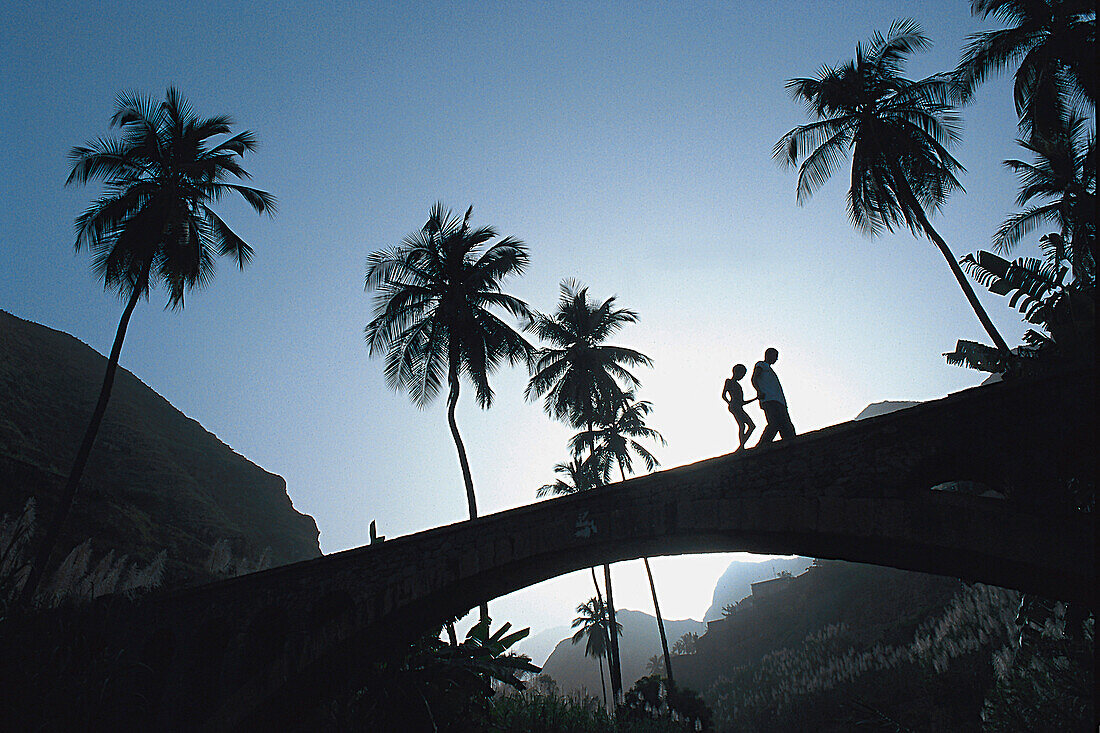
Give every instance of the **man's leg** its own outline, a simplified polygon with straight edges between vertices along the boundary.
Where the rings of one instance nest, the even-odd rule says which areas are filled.
[[[779,429],[778,416],[775,411],[775,407],[783,407],[778,403],[768,401],[761,404],[767,423],[756,446],[758,447],[769,444],[772,442]]]
[[[796,435],[796,431],[790,418],[788,410],[786,406],[779,405],[781,412],[781,419],[779,427],[779,433],[783,440],[792,440]]]

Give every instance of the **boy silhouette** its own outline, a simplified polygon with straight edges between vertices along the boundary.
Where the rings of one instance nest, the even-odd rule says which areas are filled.
[[[742,364],[738,364],[733,367],[731,377],[725,380],[721,398],[727,403],[728,410],[738,423],[739,433],[739,446],[737,450],[743,449],[747,439],[755,429],[755,424],[745,411],[744,406],[757,399],[745,400],[743,390],[739,382],[747,373],[747,368]]]

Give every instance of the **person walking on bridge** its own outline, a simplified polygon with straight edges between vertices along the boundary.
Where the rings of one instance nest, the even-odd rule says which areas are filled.
[[[778,433],[784,441],[794,439],[796,432],[789,415],[784,393],[778,378],[771,366],[778,360],[778,351],[774,348],[767,348],[763,360],[756,363],[751,380],[767,422],[756,447],[769,445]]]

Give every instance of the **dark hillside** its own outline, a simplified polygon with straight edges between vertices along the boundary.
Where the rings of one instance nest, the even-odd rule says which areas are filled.
[[[909,729],[976,730],[982,702],[992,680],[991,652],[1003,642],[1004,630],[1015,614],[1016,594],[983,586],[967,586],[955,579],[840,561],[823,561],[796,577],[760,584],[724,618],[710,622],[693,655],[674,658],[677,681],[705,693],[727,728],[739,730],[789,730],[812,724],[815,730],[846,730],[887,717]]]
[[[108,408],[60,546],[64,552],[90,536],[98,552],[110,549],[147,560],[164,548],[168,553],[168,583],[190,583],[205,577],[204,564],[215,541],[229,540],[234,556],[256,558],[269,546],[275,565],[319,556],[318,530],[312,518],[294,510],[283,479],[256,466],[166,401],[129,372],[120,367]],[[38,498],[40,524],[54,506],[98,394],[107,359],[74,337],[0,311],[0,514],[18,512],[29,495]]]
[[[706,632],[698,641],[698,653],[680,663],[685,684],[703,689],[728,667],[750,664],[769,652],[795,645],[810,634],[832,624],[845,623],[857,640],[867,644],[901,644],[909,642],[917,626],[931,614],[940,612],[961,585],[958,580],[876,566],[828,561],[810,568],[770,596],[745,600],[728,617],[710,622]]]

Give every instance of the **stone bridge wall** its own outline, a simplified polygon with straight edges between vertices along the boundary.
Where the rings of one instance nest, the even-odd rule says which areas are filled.
[[[487,600],[573,570],[640,557],[700,552],[744,551],[844,559],[954,576],[1066,599],[1094,600],[1093,520],[1048,500],[1072,477],[1095,477],[1094,387],[1092,373],[976,388],[899,412],[817,431],[765,450],[728,455],[634,479],[580,495],[564,497],[244,577],[129,603],[117,598],[98,604],[75,621],[87,637],[140,659],[147,672],[134,681],[149,702],[147,724],[160,729],[282,726],[290,716],[354,681],[365,657],[399,647],[427,625]],[[937,483],[973,481],[1008,495],[1004,500],[931,490]],[[31,633],[48,634],[57,620],[44,613]]]

